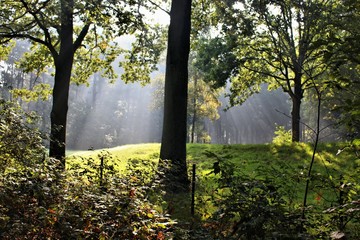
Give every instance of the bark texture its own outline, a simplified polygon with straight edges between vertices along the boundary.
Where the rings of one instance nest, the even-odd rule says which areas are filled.
[[[294,85],[294,89],[293,94],[290,94],[292,102],[292,113],[291,111],[292,119],[292,142],[299,142],[300,140],[301,133],[300,129],[301,117],[300,113],[301,107],[301,103],[303,96],[303,91],[301,81],[301,74],[297,74],[299,75],[295,78]]]
[[[68,101],[70,81],[73,62],[75,49],[74,50],[73,37],[73,0],[61,0],[61,10],[62,14],[61,19],[60,48],[58,56],[54,56],[55,66],[55,75],[53,93],[53,104],[51,112],[51,125],[50,148],[49,156],[60,160],[62,164],[62,168],[65,168],[65,153],[66,133],[66,129],[68,106]]]
[[[188,63],[190,47],[191,12],[191,0],[173,0],[170,15],[170,24],[168,33],[168,44],[166,65],[165,86],[164,115],[164,121],[160,154],[160,158],[164,160],[169,160],[176,170],[179,183],[188,184],[186,156],[187,122],[187,107],[188,85]]]

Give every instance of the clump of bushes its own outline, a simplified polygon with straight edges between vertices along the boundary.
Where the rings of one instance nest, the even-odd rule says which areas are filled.
[[[69,173],[70,172],[59,173],[56,161],[50,159],[46,162],[34,166],[26,171],[18,172],[11,172],[1,179],[0,192],[0,239],[7,239],[93,239],[166,239],[172,234],[171,230],[174,223],[170,218],[159,213],[154,205],[146,198],[148,190],[151,186],[146,186],[139,176],[123,176],[116,174],[107,177],[107,182],[101,186],[95,182],[91,183],[85,180],[82,176]]]
[[[43,143],[43,136],[37,127],[38,117],[34,112],[26,112],[20,108],[18,104],[0,99],[0,173],[3,173],[10,168],[20,170],[30,166],[35,163],[40,161],[44,158],[45,150]]]
[[[149,201],[149,193],[154,194],[154,181],[149,181],[149,177],[129,166],[127,172],[120,174],[115,169],[108,153],[101,153],[102,162],[100,166],[94,159],[83,160],[88,164],[82,169],[70,169],[63,171],[58,169],[59,161],[44,156],[45,150],[41,133],[36,127],[36,116],[32,113],[26,113],[15,104],[0,100],[0,232],[0,239],[161,239],[167,239],[172,238],[174,222],[167,216],[159,212],[154,204]]]
[[[247,175],[238,174],[241,172],[231,163],[225,160],[221,159],[216,163],[217,171],[213,172],[218,176],[214,178],[216,183],[214,186],[216,190],[212,192],[212,197],[207,199],[216,209],[209,219],[208,222],[209,229],[212,233],[215,239],[283,239],[291,236],[294,239],[302,239],[306,236],[300,231],[301,225],[299,220],[299,212],[293,211],[288,207],[286,199],[282,196],[277,183],[270,178],[258,179]]]
[[[311,177],[312,183],[311,189],[316,197],[307,206],[303,215],[302,199],[301,192],[297,192],[300,186],[305,184],[306,179],[301,177],[291,178],[295,172],[289,170],[269,168],[261,166],[254,171],[262,173],[258,175],[241,169],[232,162],[213,154],[217,160],[213,165],[214,170],[204,178],[199,180],[198,188],[204,193],[196,199],[199,204],[198,213],[204,220],[204,224],[211,233],[214,239],[341,239],[345,237],[351,239],[359,238],[360,203],[359,198],[359,185],[355,178],[342,176],[341,181],[332,177],[327,177],[315,174]],[[332,192],[331,198],[320,194],[323,192]]]
[[[291,130],[285,130],[285,127],[283,126],[276,126],[276,129],[274,133],[275,135],[272,141],[275,144],[281,145],[282,144],[290,144],[292,143],[292,139]]]

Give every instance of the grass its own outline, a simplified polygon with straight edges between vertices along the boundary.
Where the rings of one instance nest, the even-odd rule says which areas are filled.
[[[268,144],[230,145],[208,144],[187,144],[187,157],[189,169],[192,164],[197,164],[197,174],[201,176],[205,176],[213,170],[213,164],[218,161],[229,162],[233,163],[236,167],[238,174],[245,174],[257,178],[275,177],[284,178],[289,178],[289,188],[296,188],[298,192],[298,198],[301,198],[304,185],[303,181],[306,177],[312,154],[312,148],[311,144],[299,143],[284,145]],[[331,178],[340,182],[340,175],[350,178],[356,177],[359,172],[354,172],[354,169],[358,169],[360,162],[356,158],[352,151],[348,150],[345,143],[324,143],[319,145],[312,173],[315,180],[327,178]],[[68,165],[72,165],[77,164],[80,168],[86,163],[85,159],[97,159],[104,154],[108,154],[117,165],[119,170],[124,170],[128,162],[132,160],[147,160],[156,162],[159,157],[160,144],[154,143],[144,144],[126,145],[113,148],[90,151],[75,151],[68,153]],[[325,194],[321,190],[321,186],[313,187],[312,199],[315,199],[318,194]],[[341,154],[337,154],[340,149],[344,149]],[[330,193],[329,198],[333,198]]]
[[[159,158],[160,144],[152,143],[147,144],[143,144],[125,145],[117,147],[103,149],[83,151],[76,151],[72,150],[67,152],[67,165],[70,167],[75,165],[79,168],[84,168],[87,163],[86,159],[93,159],[98,164],[100,164],[100,156],[106,155],[111,156],[111,160],[115,163],[118,171],[124,171],[129,161],[134,160],[144,160],[155,161],[157,162]]]
[[[187,155],[188,165],[197,164],[197,168],[204,173],[210,172],[214,163],[220,160],[231,162],[240,169],[248,174],[253,172],[256,175],[261,175],[264,167],[268,170],[274,169],[282,169],[286,166],[293,169],[298,169],[299,174],[305,174],[310,163],[312,152],[312,145],[303,143],[296,143],[288,145],[262,144],[256,144],[242,145],[238,144],[232,145],[208,144],[187,144]],[[156,143],[149,143],[147,144],[142,144],[126,145],[113,148],[95,150],[93,151],[68,151],[67,156],[69,165],[87,158],[97,158],[107,152],[123,171],[128,161],[135,160],[144,160],[157,161],[159,157],[160,144]],[[336,172],[341,172],[347,175],[354,175],[359,172],[352,172],[359,167],[360,162],[351,150],[346,149],[346,143],[324,143],[319,145],[318,151],[316,157],[313,172],[326,175]],[[340,149],[344,149],[339,155],[338,153]]]
[[[158,158],[158,154],[160,149],[160,144],[154,143],[149,143],[145,144],[141,144],[125,145],[117,147],[94,150],[82,151],[71,150],[67,151],[67,157],[75,157],[79,156],[86,157],[95,157],[102,152],[105,151],[109,152],[114,158],[120,161],[126,161],[132,158],[144,158],[149,159]]]
[[[223,164],[232,163],[235,167],[235,174],[248,176],[255,179],[272,179],[281,187],[278,191],[294,206],[301,206],[303,200],[305,185],[312,154],[312,144],[300,143],[284,145],[269,144],[235,145],[203,144],[187,144],[187,153],[188,169],[193,164],[197,165],[198,186],[197,191],[198,199],[212,198],[211,193],[217,190],[217,181],[220,175],[211,174],[214,163],[219,161]],[[351,150],[347,148],[345,143],[321,143],[318,148],[312,172],[311,185],[307,204],[325,209],[337,201],[339,188],[342,182],[359,182],[359,161]],[[128,145],[107,149],[88,151],[72,152],[68,153],[68,166],[73,166],[77,169],[85,168],[89,158],[94,160],[95,164],[100,165],[99,156],[104,155],[111,156],[111,161],[116,164],[117,171],[124,171],[129,162],[137,160],[158,162],[159,156],[160,144],[153,143],[147,144]],[[196,210],[205,218],[209,217],[215,209],[213,205],[203,204]],[[337,153],[342,149],[341,154]]]
[[[211,167],[213,162],[217,161],[217,158],[208,154],[210,152],[221,158],[230,161],[239,166],[242,164],[250,165],[264,163],[277,164],[285,161],[299,165],[304,164],[308,164],[311,158],[312,150],[311,145],[302,143],[288,145],[258,144],[241,145],[237,144],[233,145],[207,144],[187,144],[187,158],[189,164],[194,163],[206,168]],[[82,157],[86,158],[91,157],[95,157],[104,152],[110,153],[117,162],[127,161],[132,159],[155,160],[159,159],[160,144],[156,143],[149,143],[147,144],[138,144],[119,146],[119,147],[85,151],[77,151],[73,150],[67,151],[67,158],[72,159]],[[320,144],[317,156],[317,163],[325,160],[327,166],[332,166],[339,169],[345,167],[351,167],[350,163],[357,164],[351,151],[344,150],[341,154],[337,155],[338,151],[346,146],[344,143],[326,143]],[[353,160],[355,162],[348,162]]]

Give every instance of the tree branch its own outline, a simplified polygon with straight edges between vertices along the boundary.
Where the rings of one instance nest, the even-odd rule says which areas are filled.
[[[268,72],[258,70],[248,67],[244,65],[243,66],[243,67],[253,72],[264,75],[268,77],[273,77],[271,78],[277,79],[283,81],[288,81],[287,79],[279,77],[279,76],[272,74]]]
[[[43,40],[32,36],[27,34],[15,33],[9,33],[5,34],[1,34],[1,37],[4,38],[10,38],[15,39],[13,38],[24,39],[29,39],[31,41],[39,43],[43,45],[44,45],[48,44]]]
[[[52,41],[51,36],[48,30],[45,25],[41,22],[37,15],[40,11],[43,7],[44,8],[49,1],[45,1],[42,6],[42,7],[36,10],[35,12],[31,10],[29,6],[24,0],[20,0],[27,12],[31,14],[33,17],[36,23],[43,32],[45,37],[45,40],[43,41],[37,41],[40,39],[34,40],[37,38],[34,38],[28,35],[30,40],[40,43],[46,46],[49,50],[53,56],[55,58],[56,58],[58,54],[55,48],[52,44]]]
[[[75,41],[74,44],[74,52],[80,47],[82,42],[86,36],[89,30],[91,23],[87,23],[82,29],[79,35]]]
[[[158,4],[151,0],[148,0],[148,1],[159,9],[163,11],[169,15],[170,15],[170,11],[167,10],[162,7]]]

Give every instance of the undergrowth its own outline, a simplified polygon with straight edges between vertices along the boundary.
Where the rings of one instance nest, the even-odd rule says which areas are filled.
[[[59,172],[58,161],[44,157],[44,149],[41,143],[41,135],[31,124],[32,116],[13,106],[2,107],[0,154],[2,163],[0,174],[0,239],[158,239],[297,239],[360,239],[359,152],[360,146],[359,141],[348,143],[325,143],[320,145],[315,160],[313,171],[309,180],[305,174],[309,164],[312,148],[311,144],[297,143],[258,145],[206,145],[194,144],[188,145],[188,165],[197,164],[195,195],[195,214],[191,216],[188,201],[189,193],[167,195],[163,183],[163,172],[158,169],[158,144],[132,146],[106,150],[92,151],[68,157],[66,172]],[[305,218],[300,215],[304,210],[302,204],[304,185],[310,181],[309,195]]]

